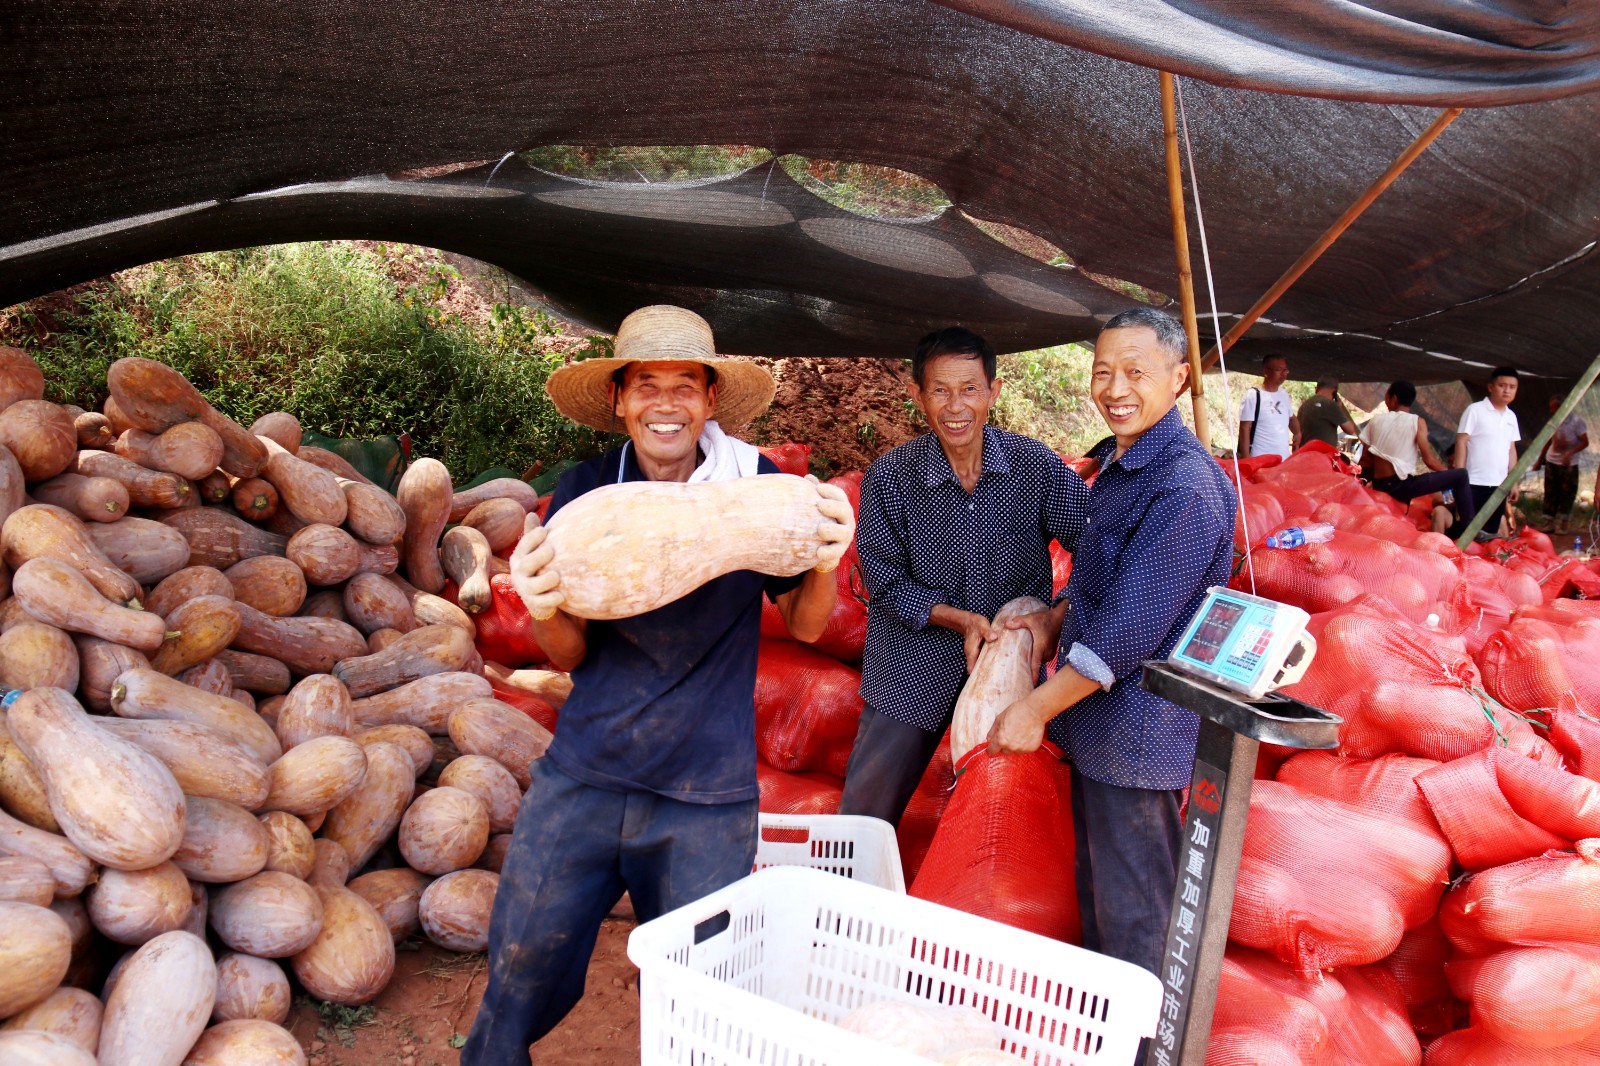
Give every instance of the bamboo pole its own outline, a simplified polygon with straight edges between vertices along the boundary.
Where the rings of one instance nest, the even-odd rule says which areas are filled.
[[[1204,397],[1203,373],[1188,235],[1177,131],[1174,75],[1162,70],[1159,74],[1165,145],[1165,160],[1170,212],[1176,257],[1182,320],[1186,335],[1190,370],[1189,384],[1192,394],[1193,423],[1195,435],[1208,450],[1211,445],[1209,417]]]
[[[1457,540],[1457,547],[1464,549],[1485,526],[1492,515],[1496,514],[1514,487],[1519,484],[1529,468],[1565,419],[1577,405],[1600,373],[1600,356],[1597,356],[1569,393],[1566,399],[1525,448],[1506,478],[1467,525]]]
[[[1462,108],[1451,108],[1444,111],[1336,221],[1279,278],[1203,359],[1203,368],[1209,368],[1251,328],[1295,282],[1379,196],[1462,112]]]

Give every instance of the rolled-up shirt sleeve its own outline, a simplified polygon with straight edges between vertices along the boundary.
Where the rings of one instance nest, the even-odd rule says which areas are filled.
[[[913,580],[910,573],[910,550],[902,506],[891,479],[876,478],[870,473],[862,484],[857,529],[857,548],[869,594],[873,603],[887,605],[899,620],[912,629],[920,630],[926,627],[933,607],[948,600],[944,593]]]
[[[1212,549],[1226,531],[1216,508],[1189,489],[1174,489],[1157,496],[1140,521],[1127,547],[1120,554],[1115,572],[1108,576],[1108,594],[1090,616],[1077,619],[1077,643],[1119,680],[1129,677],[1157,652],[1200,586],[1206,581],[1214,556]],[[1083,659],[1092,669],[1073,666],[1087,677],[1105,683],[1093,670],[1091,660]]]

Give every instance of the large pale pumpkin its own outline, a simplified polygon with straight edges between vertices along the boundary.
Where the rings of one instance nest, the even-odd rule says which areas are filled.
[[[1,1028],[8,1031],[23,1030],[53,1033],[91,1053],[97,1049],[104,1007],[98,997],[81,988],[61,987],[41,1002],[9,1018]],[[0,1062],[9,1062],[4,1053],[0,1049]]]
[[[67,971],[71,955],[71,935],[66,922],[49,909],[30,904],[5,902],[0,904],[0,1016],[9,1016],[42,1001],[56,989]]]
[[[267,764],[251,747],[222,729],[196,722],[160,719],[130,719],[107,717],[96,720],[101,728],[134,744],[153,755],[169,768],[185,795],[225,801],[252,811],[259,808],[268,795]]]
[[[344,885],[323,883],[315,887],[324,904],[322,929],[310,945],[290,959],[291,965],[302,986],[314,997],[335,1003],[353,1006],[371,1001],[384,989],[393,973],[395,962],[395,947],[388,927],[373,906]]]
[[[489,837],[489,823],[486,805],[475,795],[462,789],[445,786],[429,790],[416,799],[403,817],[398,834],[398,846],[408,865],[424,874],[441,875],[471,866],[483,851]]]
[[[282,747],[273,731],[258,715],[234,700],[185,684],[154,669],[135,669],[118,676],[112,687],[110,701],[113,711],[122,718],[173,720],[195,723],[220,731],[248,748],[258,759],[270,764],[282,755]]]
[[[37,689],[23,694],[11,708],[7,721],[12,737],[41,775],[47,789],[51,809],[68,839],[87,855],[105,865],[122,870],[142,870],[168,859],[182,842],[185,817],[184,797],[173,775],[158,759],[131,743],[99,728],[70,694],[58,689]]]
[[[145,870],[133,871],[104,870],[96,884],[88,891],[86,899],[89,916],[96,929],[116,942],[129,945],[141,945],[161,934],[185,928],[193,906],[190,885],[182,872],[169,860]]]
[[[816,534],[825,521],[818,508],[821,498],[812,483],[793,475],[772,474],[712,483],[636,482],[605,486],[583,495],[562,508],[549,522],[547,543],[555,552],[550,566],[559,574],[565,613],[584,618],[613,619],[637,616],[679,599],[713,579],[733,571],[750,570],[777,576],[793,576],[815,567],[821,542]]]
[[[97,1060],[94,1054],[84,1049],[70,1038],[57,1033],[37,1030],[0,1031],[0,1061],[9,1066],[97,1066]]]
[[[367,752],[361,745],[344,736],[320,736],[293,747],[268,768],[269,793],[264,805],[266,809],[283,811],[300,816],[317,815],[336,807],[360,786],[367,771]]]
[[[426,936],[434,943],[449,950],[468,952],[486,950],[493,903],[499,885],[499,874],[484,870],[466,869],[440,877],[424,891],[418,905],[419,921]]]
[[[231,949],[264,958],[286,957],[302,950],[316,938],[324,919],[324,909],[318,893],[304,881],[281,872],[263,872],[215,893],[211,901],[209,921],[221,940]]]
[[[360,869],[394,832],[414,795],[415,775],[413,762],[406,750],[392,743],[380,742],[366,747],[367,767],[361,786],[340,804],[329,811],[321,830],[324,837],[340,843],[348,853],[353,868]]]
[[[1035,688],[1034,641],[1029,629],[1002,629],[1001,637],[982,646],[975,666],[960,694],[952,718],[949,749],[952,758],[958,760],[974,747],[985,743],[995,718],[1012,703],[1027,696]],[[1005,604],[995,616],[994,624],[1001,625],[1012,618],[1048,610],[1045,604],[1033,597],[1020,597]]]
[[[213,1023],[241,1019],[258,1019],[280,1024],[287,1019],[291,1005],[291,990],[287,977],[279,963],[269,959],[235,952],[224,955],[217,963],[218,987],[212,1015]]]
[[[220,1023],[204,1031],[180,1066],[305,1066],[307,1060],[295,1037],[280,1025],[268,1021],[253,1019],[241,1019]]]
[[[433,879],[406,866],[369,872],[350,881],[347,887],[359,895],[374,907],[389,929],[392,939],[397,943],[416,933],[420,927],[418,910],[420,898]]]
[[[450,714],[468,700],[491,697],[493,689],[485,677],[463,671],[452,671],[423,677],[384,692],[353,701],[352,710],[356,725],[362,727],[397,724],[416,725],[434,737],[447,734]]]
[[[143,945],[124,965],[106,1002],[98,1052],[100,1066],[178,1066],[204,1030],[214,1003],[217,973],[211,953],[204,941],[191,933],[179,931],[164,934]]]
[[[94,862],[65,836],[29,825],[0,810],[0,854],[31,858],[43,863],[51,872],[57,897],[73,897],[80,894],[94,876]]]
[[[269,857],[271,840],[267,827],[254,815],[239,805],[209,798],[189,796],[187,800],[186,828],[182,843],[171,861],[187,877],[198,882],[218,884],[237,882],[263,871]]]

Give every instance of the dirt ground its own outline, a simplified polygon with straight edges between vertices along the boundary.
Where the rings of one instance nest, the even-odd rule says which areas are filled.
[[[307,1051],[309,1066],[453,1066],[460,1061],[457,1047],[472,1025],[488,976],[483,955],[456,955],[423,942],[418,949],[398,952],[395,977],[370,1008],[348,1009],[324,1006],[322,1015],[308,1001],[298,999],[287,1025]],[[625,944],[636,923],[625,906],[604,922],[588,974],[584,999],[564,1023],[533,1047],[532,1060],[543,1066],[628,1066],[639,1062],[638,970],[628,961]]]

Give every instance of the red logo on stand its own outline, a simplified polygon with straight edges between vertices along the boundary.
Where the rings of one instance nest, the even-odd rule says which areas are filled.
[[[1194,802],[1203,810],[1211,814],[1215,814],[1220,810],[1221,796],[1217,783],[1206,777],[1200,781],[1193,791]]]

